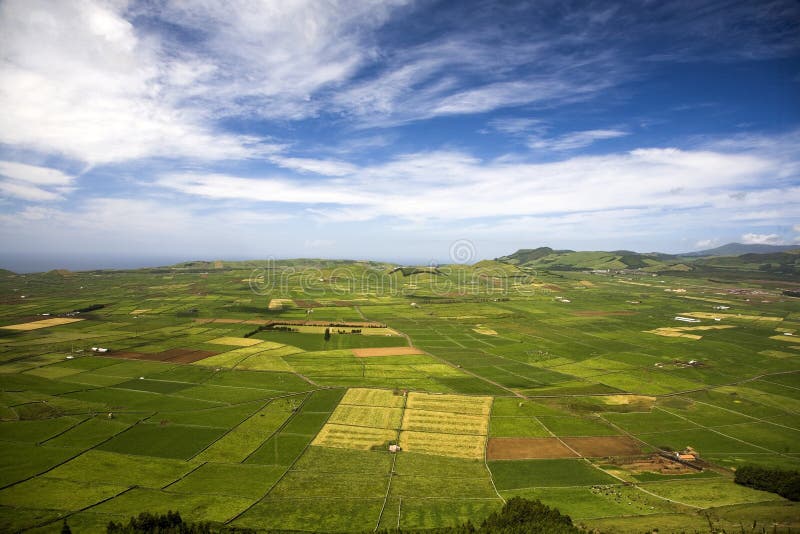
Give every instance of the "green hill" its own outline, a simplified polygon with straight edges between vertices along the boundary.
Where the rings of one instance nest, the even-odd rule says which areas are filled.
[[[542,247],[535,249],[522,249],[510,255],[499,258],[496,261],[518,266],[537,269],[565,271],[580,270],[620,270],[627,269],[668,270],[678,262],[676,257],[657,253],[643,254],[630,251],[590,251],[554,250],[548,247]]]

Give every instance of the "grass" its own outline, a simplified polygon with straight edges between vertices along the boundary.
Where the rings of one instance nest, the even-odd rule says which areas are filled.
[[[98,449],[118,453],[169,458],[187,459],[199,452],[224,434],[226,430],[219,428],[166,424],[140,423],[99,446]]]
[[[89,484],[67,480],[43,477],[39,477],[31,480],[25,481],[0,491],[0,505],[14,507],[65,510],[75,510],[90,506],[103,500],[123,492],[128,487],[116,485],[99,484],[95,483]]]
[[[266,466],[251,464],[223,463],[206,463],[168,487],[169,491],[194,495],[222,495],[245,498],[255,500],[261,498],[272,485],[282,476],[285,471],[284,467]]]
[[[779,501],[783,499],[772,493],[756,490],[735,484],[730,479],[718,480],[698,480],[683,482],[659,482],[646,485],[646,489],[657,495],[681,502],[688,503],[703,507],[721,506],[754,502]]]
[[[560,459],[553,460],[531,460],[493,461],[488,464],[493,475],[496,487],[500,490],[508,490],[539,487],[568,486],[575,486],[617,483],[617,480],[597,469],[584,460]]]
[[[121,483],[146,487],[159,488],[172,482],[191,470],[194,465],[173,459],[127,455],[94,449],[87,451],[68,462],[61,465],[49,472],[46,476],[67,480],[73,480],[93,484],[117,484]]]
[[[281,426],[292,413],[292,404],[290,400],[284,399],[276,399],[250,417],[239,424],[200,453],[197,457],[197,461],[224,462],[238,462],[244,460],[253,452],[274,432]]]

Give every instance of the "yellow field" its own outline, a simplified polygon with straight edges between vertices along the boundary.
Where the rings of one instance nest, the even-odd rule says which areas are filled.
[[[371,448],[380,446],[391,440],[396,439],[398,433],[394,430],[362,427],[347,426],[329,423],[321,429],[311,444],[313,445],[336,448],[341,448],[363,450],[370,450]]]
[[[485,436],[473,435],[445,434],[425,432],[408,431],[402,430],[400,434],[399,444],[404,451],[443,456],[478,459],[483,458],[486,438]]]
[[[290,299],[271,299],[268,305],[268,309],[273,310],[281,310],[288,304],[292,304],[293,301]]]
[[[346,405],[340,404],[335,410],[328,421],[333,424],[349,425],[363,427],[368,427],[378,429],[390,429],[395,430],[399,428],[401,422],[402,408],[397,408],[366,406]]]
[[[478,326],[478,327],[471,329],[478,334],[495,336],[499,334],[495,331],[495,330],[484,327]]]
[[[773,321],[778,322],[783,321],[783,317],[760,316],[724,313],[694,312],[685,312],[678,315],[703,319],[712,319],[716,318],[725,319],[733,319],[759,321]]]
[[[206,343],[225,345],[242,347],[246,347],[256,345],[264,342],[262,341],[264,340],[248,338],[232,337],[221,337],[208,341]]]
[[[793,336],[777,335],[775,336],[770,336],[770,339],[773,339],[786,342],[795,343],[800,343],[800,336]]]
[[[602,397],[603,403],[610,405],[628,405],[631,403],[644,403],[651,404],[656,401],[656,397],[636,395],[610,395],[608,396]]]
[[[51,318],[42,320],[11,325],[0,327],[1,328],[9,330],[23,331],[27,331],[50,327],[82,321],[84,319],[76,318]]]
[[[130,314],[133,315],[143,314],[147,312],[151,311],[151,309],[138,309],[131,311]]]
[[[403,396],[394,394],[391,390],[380,389],[352,388],[347,391],[339,404],[370,406],[381,407],[402,407],[404,399]]]
[[[420,410],[407,409],[403,415],[402,430],[439,433],[446,434],[463,434],[486,435],[488,430],[488,418],[484,415],[471,415],[460,413],[436,412]]]
[[[720,330],[725,329],[736,328],[732,325],[710,325],[706,326],[682,327],[665,327],[652,330],[644,331],[645,332],[667,337],[678,337],[696,340],[702,339],[702,336],[688,333],[686,332],[695,331]]]
[[[408,409],[468,414],[483,415],[489,416],[492,401],[491,397],[474,397],[458,395],[438,394],[430,394],[413,392],[408,395],[407,408]]]

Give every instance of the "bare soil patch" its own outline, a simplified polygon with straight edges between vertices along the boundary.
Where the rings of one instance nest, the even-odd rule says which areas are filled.
[[[619,463],[615,462],[614,465],[618,465],[622,468],[633,473],[651,472],[670,475],[677,475],[697,472],[698,471],[676,461],[672,461],[657,454],[654,454],[647,457],[631,459],[628,459]]]
[[[566,437],[562,439],[567,445],[576,451],[582,456],[588,457],[631,456],[641,454],[642,452],[641,448],[637,442],[626,436],[615,436],[613,437]]]
[[[551,437],[549,438],[490,438],[487,447],[487,459],[492,460],[538,459],[556,458],[571,458],[577,456],[557,438]]]
[[[391,347],[369,348],[351,349],[353,353],[356,357],[396,356],[425,354],[423,351],[415,347],[401,346],[403,347]]]
[[[201,350],[175,348],[159,353],[167,357],[165,361],[168,361],[178,363],[192,363],[209,357],[218,354],[217,352]]]

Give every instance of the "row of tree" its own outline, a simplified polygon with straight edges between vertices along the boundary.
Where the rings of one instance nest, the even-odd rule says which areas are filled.
[[[800,471],[765,467],[753,465],[745,465],[737,468],[734,479],[736,483],[756,489],[772,492],[793,501],[800,501]]]

